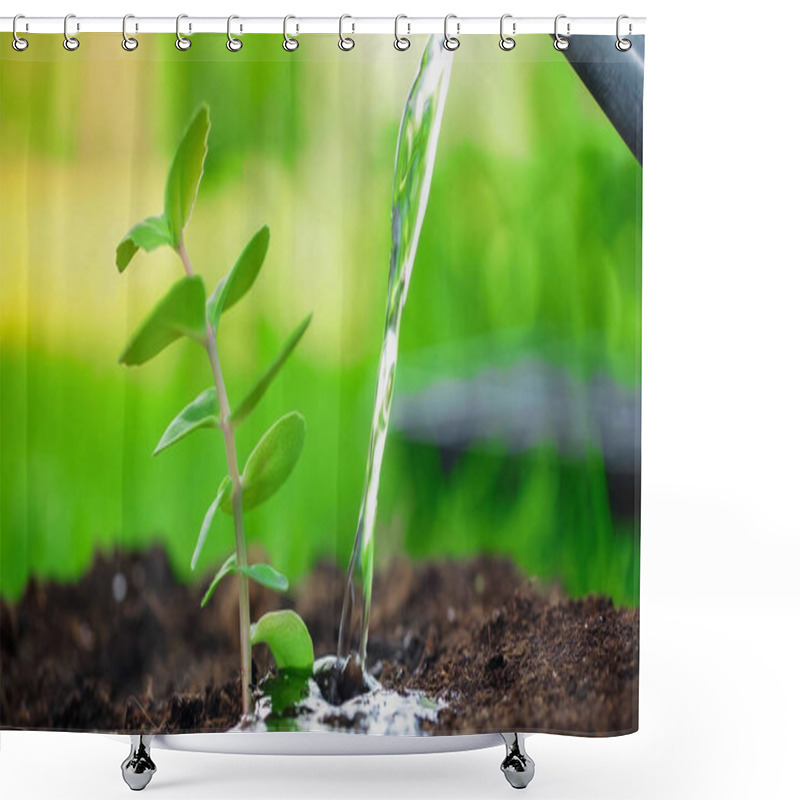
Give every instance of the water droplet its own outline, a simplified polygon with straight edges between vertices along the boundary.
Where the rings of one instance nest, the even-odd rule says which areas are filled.
[[[127,581],[124,575],[118,572],[114,576],[112,580],[112,591],[114,599],[118,603],[122,603],[126,596],[127,592]]]

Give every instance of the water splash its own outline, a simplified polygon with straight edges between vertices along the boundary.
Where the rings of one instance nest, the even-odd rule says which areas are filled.
[[[286,672],[269,677],[262,682],[257,693],[254,714],[241,720],[233,730],[239,732],[305,731],[336,731],[376,735],[421,736],[425,734],[424,723],[436,723],[439,713],[447,704],[442,700],[431,700],[420,691],[406,690],[400,693],[382,688],[376,679],[365,673],[363,677],[368,690],[341,702],[333,703],[326,693],[324,683],[319,681],[319,676],[338,668],[338,657],[326,656],[316,662],[312,678]]]
[[[430,37],[405,106],[397,142],[392,199],[392,240],[384,337],[381,353],[365,479],[357,528],[349,567],[341,618],[337,653],[340,660],[354,654],[361,664],[365,664],[371,597],[375,526],[381,468],[388,428],[397,362],[400,321],[407,295],[418,242],[428,200],[436,150],[452,65],[452,53],[444,48],[440,37]]]

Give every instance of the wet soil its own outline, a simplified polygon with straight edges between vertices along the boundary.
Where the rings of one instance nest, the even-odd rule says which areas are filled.
[[[465,561],[411,563],[399,560],[376,574],[369,646],[369,669],[385,687],[402,693],[413,688],[447,702],[436,723],[422,723],[432,733],[532,730],[607,735],[631,732],[638,727],[638,610],[615,608],[607,597],[573,600],[524,576],[504,559],[481,558]],[[33,580],[17,604],[0,603],[0,727],[11,728],[158,732],[225,731],[239,722],[241,697],[238,673],[238,614],[235,581],[225,581],[205,610],[199,607],[205,584],[187,588],[175,581],[164,553],[155,548],[143,554],[102,556],[76,585],[67,585]],[[299,612],[309,627],[317,656],[334,653],[344,578],[338,567],[323,563],[298,587],[293,600],[253,586],[253,616],[289,605]],[[255,675],[264,677],[272,668],[270,653],[261,646],[254,651]],[[331,715],[331,727],[358,729],[346,716]]]

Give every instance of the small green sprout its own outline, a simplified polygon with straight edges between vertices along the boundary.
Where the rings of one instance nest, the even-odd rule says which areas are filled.
[[[276,591],[286,592],[289,580],[269,564],[247,564],[243,513],[266,502],[286,482],[301,454],[305,436],[305,419],[295,410],[278,419],[255,445],[240,475],[235,440],[235,430],[253,411],[305,333],[311,321],[310,315],[299,324],[274,360],[231,413],[216,343],[221,317],[251,289],[266,257],[270,236],[268,226],[259,228],[228,273],[222,278],[207,299],[203,279],[194,272],[184,243],[184,231],[191,216],[203,172],[210,126],[209,109],[204,103],[193,117],[177,149],[168,175],[163,213],[135,224],[116,248],[116,266],[122,274],[139,248],[148,252],[167,244],[180,256],[185,274],[164,296],[130,340],[119,360],[126,366],[143,365],[176,340],[187,336],[206,350],[215,385],[204,390],[170,422],[152,454],[157,455],[195,431],[205,428],[218,428],[222,434],[229,469],[203,519],[190,566],[194,571],[213,521],[220,510],[233,516],[235,551],[220,567],[200,603],[205,606],[222,580],[229,575],[238,575],[242,688],[242,708],[245,715],[253,712],[251,656],[252,644],[267,644],[279,670],[309,676],[313,665],[313,645],[303,620],[291,610],[268,613],[251,627],[248,579]]]

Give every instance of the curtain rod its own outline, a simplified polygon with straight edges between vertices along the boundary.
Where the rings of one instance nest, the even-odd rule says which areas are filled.
[[[401,35],[444,33],[444,17],[401,17],[397,20],[393,17],[360,17],[345,15],[341,29],[344,34],[394,34],[396,24]],[[616,35],[617,17],[572,17],[559,15],[558,30],[563,35]],[[500,15],[493,17],[451,17],[447,28],[452,35],[500,34]],[[122,33],[122,17],[85,17],[69,15],[69,35],[92,33]],[[292,17],[287,17],[288,33],[294,35],[328,33],[340,33],[340,17]],[[506,15],[504,30],[507,35],[552,34],[555,28],[555,17],[515,17]],[[234,17],[231,29],[236,34],[283,34],[285,17],[243,17]],[[19,16],[16,28],[17,34],[64,34],[65,17],[51,17]],[[129,16],[126,26],[127,35],[150,33],[176,33],[176,17],[143,17]],[[229,17],[202,17],[182,15],[180,26],[182,35],[187,36],[196,33],[227,33]],[[628,17],[624,19],[623,36],[645,34],[645,17]],[[11,32],[13,28],[13,17],[0,17],[0,31]]]

